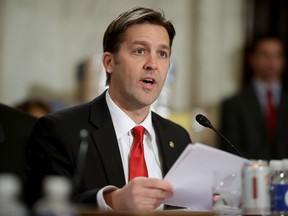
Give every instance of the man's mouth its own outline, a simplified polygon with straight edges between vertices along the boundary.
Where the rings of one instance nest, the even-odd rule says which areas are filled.
[[[148,79],[143,79],[142,82],[145,82],[143,83],[148,84],[152,85],[156,82],[155,81],[154,79],[146,78]]]

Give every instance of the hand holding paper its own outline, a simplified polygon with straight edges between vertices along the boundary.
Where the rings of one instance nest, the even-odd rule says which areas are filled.
[[[247,160],[238,156],[198,143],[196,144],[189,144],[172,167],[167,174],[164,179],[172,184],[174,189],[174,196],[164,201],[165,204],[190,208],[194,210],[208,211],[212,210],[212,196],[213,174],[214,171],[238,171],[240,172],[244,164]]]

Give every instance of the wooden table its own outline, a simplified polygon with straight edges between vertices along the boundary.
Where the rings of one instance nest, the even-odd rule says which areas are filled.
[[[118,212],[114,211],[108,212],[101,212],[92,210],[88,210],[80,213],[81,216],[175,216],[216,216],[216,214],[212,212],[193,212],[185,210],[175,210],[161,211],[157,211],[145,213],[125,212]]]

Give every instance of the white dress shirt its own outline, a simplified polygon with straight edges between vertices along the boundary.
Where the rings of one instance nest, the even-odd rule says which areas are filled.
[[[111,116],[114,127],[116,134],[117,139],[123,166],[126,183],[128,183],[129,177],[129,164],[130,152],[132,148],[133,140],[133,136],[131,130],[136,126],[138,126],[131,118],[116,105],[110,96],[109,89],[106,93],[106,100]],[[156,142],[156,137],[154,129],[152,123],[152,115],[150,110],[149,113],[145,119],[140,125],[146,129],[144,135],[143,141],[144,151],[144,155],[148,172],[148,177],[162,179],[162,174],[157,143]],[[113,190],[117,187],[114,186],[106,186],[100,190],[97,194],[97,202],[100,210],[109,210],[111,209],[106,203],[103,196],[103,193]]]
[[[256,95],[260,103],[261,108],[264,114],[267,112],[267,107],[268,101],[267,96],[267,92],[269,89],[271,90],[273,103],[276,107],[280,104],[282,87],[280,83],[279,82],[275,82],[275,83],[269,86],[262,81],[258,79],[255,79],[253,83],[256,93]]]

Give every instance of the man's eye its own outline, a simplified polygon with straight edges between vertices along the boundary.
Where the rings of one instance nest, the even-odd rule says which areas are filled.
[[[144,49],[138,49],[134,51],[135,53],[135,54],[139,55],[143,55],[145,53]]]
[[[165,58],[167,58],[168,57],[168,53],[164,51],[160,51],[159,53],[160,57]]]

